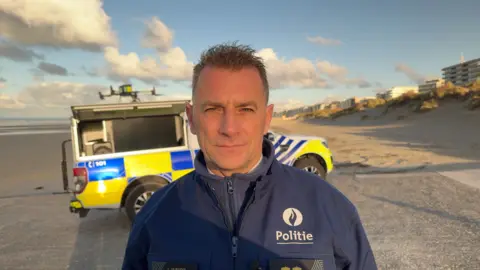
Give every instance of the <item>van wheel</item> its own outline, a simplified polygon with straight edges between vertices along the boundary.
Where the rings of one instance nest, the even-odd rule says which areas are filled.
[[[166,184],[148,182],[146,183],[140,183],[129,192],[125,201],[125,210],[128,217],[132,224],[135,218],[138,213],[143,207],[148,200],[152,196],[154,192],[166,185]]]
[[[326,180],[326,171],[325,169],[318,160],[314,157],[307,157],[299,160],[295,162],[294,167],[301,169],[319,176],[324,180]]]

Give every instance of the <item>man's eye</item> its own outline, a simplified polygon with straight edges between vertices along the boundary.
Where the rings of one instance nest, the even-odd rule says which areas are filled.
[[[254,110],[250,108],[242,108],[241,110],[245,112],[253,112]]]

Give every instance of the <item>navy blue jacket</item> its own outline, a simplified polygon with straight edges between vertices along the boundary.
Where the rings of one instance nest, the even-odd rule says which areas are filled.
[[[310,173],[278,162],[274,157],[274,149],[270,141],[265,140],[263,149],[264,159],[254,171],[248,174],[238,174],[224,178],[212,175],[207,170],[202,152],[200,150],[195,159],[195,170],[154,193],[136,217],[128,240],[122,270],[150,269],[210,269],[214,270],[243,269],[294,269],[378,269],[368,240],[355,206],[339,191],[327,182]]]

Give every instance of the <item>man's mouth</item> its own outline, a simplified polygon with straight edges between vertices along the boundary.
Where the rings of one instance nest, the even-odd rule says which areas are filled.
[[[217,145],[217,147],[224,148],[236,148],[244,146],[243,144],[223,144],[221,145]]]

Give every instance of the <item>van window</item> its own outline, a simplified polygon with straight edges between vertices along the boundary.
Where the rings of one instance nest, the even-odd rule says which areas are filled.
[[[185,144],[182,116],[177,115],[164,115],[160,116],[108,120],[102,121],[96,121],[82,122],[78,124],[80,147],[80,156],[89,156],[101,154],[157,149],[172,147],[184,146]]]

